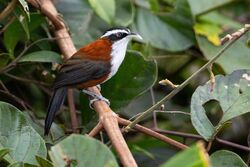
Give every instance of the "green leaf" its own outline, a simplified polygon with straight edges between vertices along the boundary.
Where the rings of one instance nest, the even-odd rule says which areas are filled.
[[[201,143],[197,143],[197,144],[179,153],[173,157],[165,163],[160,166],[161,167],[207,167],[211,166],[209,164],[208,155],[205,150],[205,149]]]
[[[194,0],[188,0],[190,6],[193,14],[195,16],[206,12],[214,9],[221,6],[225,5],[230,2],[235,1],[233,0],[198,0],[200,1]]]
[[[77,47],[81,47],[88,43],[93,41],[100,37],[104,31],[105,30],[109,27],[106,22],[105,22],[101,19],[95,15],[92,9],[89,5],[87,1],[77,0],[72,1],[70,0],[61,0],[56,3],[56,7],[64,17],[65,20],[69,26],[70,32],[71,32],[71,36],[74,42],[74,43]]]
[[[22,27],[21,23],[17,20],[16,20],[12,22],[8,27],[4,33],[4,45],[9,53],[10,56],[13,60],[14,56],[14,50],[16,46],[16,45],[21,38],[24,38],[25,31],[24,30]]]
[[[21,162],[36,165],[37,163],[35,159],[35,155],[38,155],[44,158],[46,157],[46,149],[45,144],[43,140],[39,134],[29,125],[24,116],[23,113],[13,106],[9,104],[4,102],[0,102],[0,148],[6,147],[11,149],[11,151],[7,156],[6,154],[4,158],[8,163]]]
[[[188,4],[181,0],[176,2],[176,10],[171,13],[166,14],[158,17],[156,14],[152,13],[148,10],[140,8],[138,8],[137,12],[137,16],[135,24],[135,27],[145,41],[149,43],[153,46],[157,48],[162,49],[169,51],[181,51],[186,49],[194,44],[194,35],[192,29],[192,18],[188,8]]]
[[[134,17],[135,13],[135,11],[134,7],[132,3],[133,2],[129,0],[127,1],[123,1],[119,0],[121,1],[116,1],[116,11],[115,20],[114,18],[115,25],[120,25],[126,27],[133,22]]]
[[[26,55],[21,58],[18,62],[51,62],[62,63],[63,61],[61,57],[58,53],[51,51],[35,51],[37,52],[33,52]]]
[[[25,31],[27,40],[31,39],[30,38],[30,34],[28,24],[28,20],[25,13],[20,8],[16,8],[15,13],[16,17],[20,23],[24,31]]]
[[[45,21],[43,17],[39,14],[32,14],[31,16],[31,20],[28,24],[29,28],[27,28],[25,23],[22,25],[20,21],[16,20],[11,23],[8,27],[4,33],[4,45],[9,53],[9,55],[13,60],[14,56],[14,51],[16,46],[18,42],[27,38],[27,34],[31,33],[34,30],[38,27]],[[26,28],[24,29],[25,26]],[[27,32],[28,31],[30,32]]]
[[[115,16],[115,0],[88,0],[90,4],[93,9],[99,16],[101,18],[105,21],[110,24],[112,23]]]
[[[67,164],[66,162],[70,163],[73,166],[79,166],[98,167],[102,167],[108,165],[116,167],[118,167],[118,165],[116,161],[114,156],[107,146],[96,140],[87,136],[77,135],[71,135],[57,144],[57,145],[51,147],[51,149],[49,152],[50,157],[53,162],[55,166],[66,166]]]
[[[238,70],[227,76],[217,75],[215,78],[215,84],[212,92],[211,89],[211,85],[209,81],[203,86],[199,86],[195,91],[192,96],[191,103],[191,117],[192,123],[195,128],[199,134],[203,136],[207,140],[212,139],[223,125],[227,121],[240,115],[250,112],[250,102],[249,104],[250,98],[250,70]],[[222,117],[218,124],[214,127],[207,117],[206,112],[203,106],[205,103],[210,101],[215,100],[219,102],[223,113]]]
[[[0,160],[7,154],[11,151],[9,148],[1,148],[0,151]]]
[[[215,152],[210,156],[212,165],[214,167],[247,167],[247,165],[241,158],[241,157],[233,152],[225,150],[220,150]]]
[[[46,143],[54,143],[52,142],[57,141],[61,139],[66,136],[65,135],[64,130],[60,126],[59,124],[53,123],[50,130],[50,135],[46,137]],[[40,136],[43,136],[44,134],[44,127],[42,126],[44,123],[44,119],[41,119],[37,120],[39,119],[33,120],[35,119],[31,117],[28,113],[29,112],[24,112],[25,117],[26,119],[29,123],[36,131],[36,132],[40,134]]]
[[[10,58],[8,54],[6,53],[1,53],[0,56],[0,70],[2,68],[9,62]]]
[[[43,158],[39,156],[36,156],[36,159],[38,163],[41,167],[53,167],[53,166],[52,162],[48,161],[48,160]]]

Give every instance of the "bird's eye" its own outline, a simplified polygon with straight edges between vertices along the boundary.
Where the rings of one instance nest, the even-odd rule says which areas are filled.
[[[118,33],[115,35],[119,38],[122,37],[122,33],[118,32],[120,33]]]

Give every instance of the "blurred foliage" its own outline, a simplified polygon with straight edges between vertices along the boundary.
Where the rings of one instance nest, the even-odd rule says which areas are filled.
[[[68,26],[74,42],[78,48],[100,37],[105,30],[114,26],[125,26],[140,34],[144,39],[143,44],[135,41],[130,44],[125,60],[116,76],[102,86],[102,92],[104,96],[110,99],[112,108],[122,116],[130,118],[151,106],[172,90],[171,87],[159,85],[158,81],[167,78],[175,84],[181,83],[196,71],[223,47],[219,45],[221,37],[243,27],[245,23],[250,23],[250,3],[246,0],[116,0],[54,0],[55,5]],[[111,162],[105,166],[117,166],[112,153],[104,145],[86,137],[73,135],[67,138],[64,132],[71,127],[67,103],[59,112],[51,130],[51,135],[47,138],[42,139],[43,129],[43,121],[51,92],[50,87],[57,73],[56,65],[62,62],[62,56],[53,36],[53,28],[45,17],[38,10],[27,4],[26,0],[0,0],[0,98],[1,102],[0,107],[0,166],[52,166],[50,161],[46,159],[46,149],[43,143],[47,142],[47,147],[52,146],[50,157],[54,165],[63,161],[55,159],[62,156],[62,150],[72,151],[72,147],[67,148],[71,142],[78,141],[82,147],[90,142],[93,147],[89,147],[88,154],[94,156],[95,148],[100,148]],[[175,111],[191,112],[191,116],[179,114],[156,113],[158,128],[193,133],[197,132],[206,139],[212,139],[215,135],[234,142],[250,146],[246,139],[249,134],[250,119],[249,114],[241,115],[250,111],[249,102],[249,70],[238,70],[250,68],[250,52],[249,43],[250,33],[247,33],[231,47],[227,49],[213,66],[213,74],[222,74],[226,76],[216,76],[214,91],[210,93],[209,72],[204,72],[176,96],[165,104],[164,110]],[[137,133],[133,133],[126,138],[139,166],[175,166],[193,158],[198,163],[207,162],[196,157],[202,149],[197,145],[186,151],[192,152],[193,157],[189,157],[191,153],[181,153],[170,159],[177,152],[158,140]],[[217,151],[226,148],[214,142],[211,151],[211,164],[216,167],[224,167],[222,162],[226,161],[241,166],[247,166],[243,161],[247,161],[246,153],[240,150],[228,148],[235,152],[223,151]],[[76,107],[81,114],[81,123],[79,128],[82,133],[88,132],[97,122],[95,112],[89,109],[88,100],[84,94],[77,90],[74,92]],[[84,153],[79,152],[72,155],[72,166]],[[150,127],[155,126],[151,116],[143,123]],[[185,138],[186,144],[191,144],[195,141]],[[183,141],[183,137],[172,137],[176,140]],[[216,99],[220,104],[214,103],[206,104]],[[76,146],[75,150],[84,151]],[[232,87],[238,83],[240,87]],[[227,92],[224,87],[228,87]]]
[[[209,167],[210,165],[209,158],[208,160],[208,155],[205,150],[204,145],[203,147],[202,143],[197,143],[197,144],[186,150],[178,154],[165,163],[160,166],[163,167],[173,167],[177,166],[188,167],[195,167],[193,166],[202,167]]]

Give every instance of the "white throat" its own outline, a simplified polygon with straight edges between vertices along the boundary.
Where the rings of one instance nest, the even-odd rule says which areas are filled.
[[[127,37],[126,37],[122,39],[113,43],[112,47],[111,58],[112,56],[111,61],[111,71],[108,77],[108,79],[115,75],[119,68],[121,64],[125,57],[127,47],[128,43],[129,42],[131,38]]]

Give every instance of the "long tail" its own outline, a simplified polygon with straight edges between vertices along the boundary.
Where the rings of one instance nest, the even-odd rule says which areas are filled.
[[[49,132],[55,116],[56,112],[59,110],[65,99],[67,91],[67,88],[65,87],[60,87],[62,88],[55,89],[53,94],[50,100],[45,121],[44,134],[45,136],[48,135]]]

